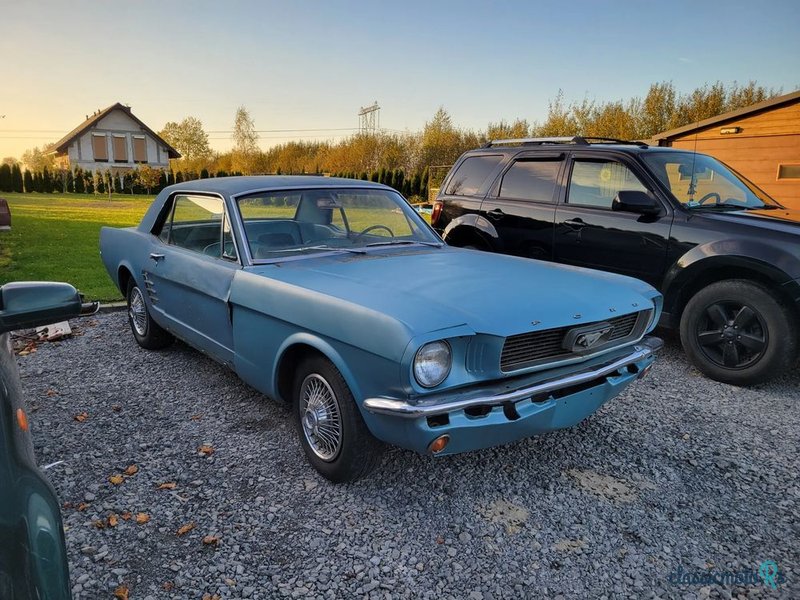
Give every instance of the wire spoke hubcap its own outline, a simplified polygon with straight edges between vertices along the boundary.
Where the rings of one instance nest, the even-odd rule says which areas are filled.
[[[147,312],[143,296],[141,291],[138,287],[134,287],[131,293],[131,297],[128,312],[130,320],[137,334],[141,336],[145,336],[147,332]]]
[[[696,339],[706,357],[717,365],[732,369],[741,369],[752,365],[762,357],[768,347],[768,338],[767,327],[760,314],[752,308],[737,302],[721,301],[707,307],[704,316],[700,319],[696,332]]]
[[[342,438],[341,415],[337,398],[327,381],[318,374],[311,374],[303,380],[300,390],[300,418],[304,436],[313,452],[321,459],[327,462],[334,460],[338,456],[341,446]]]

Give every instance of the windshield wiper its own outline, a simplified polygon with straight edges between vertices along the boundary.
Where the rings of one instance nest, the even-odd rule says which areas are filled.
[[[401,240],[391,240],[393,241],[378,242],[370,243],[365,245],[365,247],[387,246],[394,245],[423,245],[427,246],[441,248],[445,243],[440,243],[423,241]]]
[[[334,252],[345,252],[357,254],[366,254],[366,251],[362,249],[339,247],[332,247],[324,245],[319,245],[315,246],[304,246],[295,248],[277,249],[269,251],[277,254],[282,253],[289,253],[302,252],[308,250],[322,250]]]

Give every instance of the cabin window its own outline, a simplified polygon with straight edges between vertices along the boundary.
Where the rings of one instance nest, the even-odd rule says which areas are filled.
[[[127,145],[127,140],[125,135],[113,135],[113,140],[114,162],[121,162],[125,163],[128,162]]]
[[[780,164],[778,169],[778,173],[777,180],[792,179],[800,179],[800,164]]]
[[[144,136],[133,136],[133,154],[134,162],[139,163],[147,163],[146,145],[146,141]]]
[[[106,138],[106,134],[92,134],[92,147],[94,160],[98,162],[108,162],[108,156]]]

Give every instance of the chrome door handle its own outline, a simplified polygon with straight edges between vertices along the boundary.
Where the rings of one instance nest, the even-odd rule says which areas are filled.
[[[148,256],[152,259],[157,262],[164,259],[165,255],[164,254],[156,253],[152,253]]]
[[[563,222],[564,225],[575,228],[581,228],[587,225],[586,224],[586,223],[581,220],[583,219],[577,218],[576,219],[568,220]]]

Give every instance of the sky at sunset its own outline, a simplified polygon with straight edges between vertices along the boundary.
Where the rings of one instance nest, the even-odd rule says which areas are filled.
[[[483,131],[491,120],[526,118],[531,122],[545,119],[548,103],[562,89],[567,102],[588,98],[603,101],[643,96],[652,82],[671,81],[684,93],[709,82],[755,81],[787,93],[800,87],[800,2],[795,0],[727,1],[478,1],[436,2],[322,1],[244,2],[118,1],[24,2],[0,0],[0,157],[21,155],[26,149],[54,142],[95,110],[120,101],[157,132],[167,122],[194,116],[202,120],[214,150],[229,150],[235,109],[246,106],[260,132],[262,149],[287,140],[338,140],[357,129],[359,107],[379,102],[381,126],[391,131],[419,131],[441,105],[447,109],[457,126]]]

